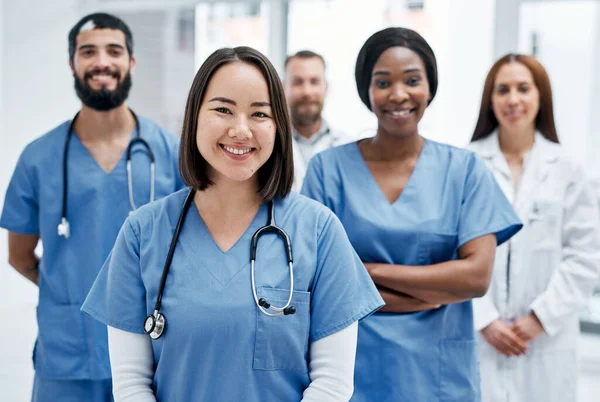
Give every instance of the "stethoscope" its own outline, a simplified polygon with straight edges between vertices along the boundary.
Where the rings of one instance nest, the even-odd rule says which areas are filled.
[[[126,163],[128,186],[128,195],[132,212],[137,209],[133,196],[131,157],[132,149],[134,145],[139,143],[144,146],[148,154],[150,161],[150,202],[154,201],[155,179],[155,161],[153,153],[149,144],[141,137],[139,121],[135,113],[129,109],[135,121],[136,129],[136,137],[130,141],[126,151]],[[70,224],[66,217],[68,186],[68,153],[69,145],[73,132],[73,128],[79,113],[79,111],[71,121],[67,134],[64,146],[63,161],[63,195],[62,214],[61,222],[58,226],[58,236],[64,236],[67,240],[70,235]]]
[[[274,204],[272,200],[269,203],[269,213],[268,224],[258,229],[254,234],[251,241],[251,279],[253,295],[255,303],[261,312],[271,317],[283,315],[289,315],[297,313],[295,307],[291,305],[294,281],[293,270],[292,247],[289,237],[284,230],[276,225],[274,214]],[[276,307],[272,305],[264,298],[257,298],[255,282],[255,263],[258,240],[264,233],[275,233],[281,237],[285,243],[286,247],[286,252],[289,266],[290,284],[290,289],[287,303],[282,307]],[[182,226],[195,194],[195,190],[191,189],[185,201],[177,223],[163,269],[156,302],[153,313],[148,315],[144,321],[143,328],[145,333],[155,340],[161,337],[164,332],[166,324],[165,316],[160,311],[162,299],[167,277],[171,264],[175,249]]]

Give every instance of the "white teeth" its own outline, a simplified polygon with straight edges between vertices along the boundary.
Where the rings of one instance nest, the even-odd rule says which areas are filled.
[[[92,77],[94,80],[107,81],[113,78],[111,77],[113,76],[108,75],[95,75]]]
[[[243,149],[238,149],[223,145],[223,148],[227,151],[233,154],[240,155],[246,154],[247,153],[251,151],[251,148]]]
[[[391,111],[389,112],[394,116],[398,116],[398,117],[402,116],[406,116],[410,114],[410,110],[406,109],[407,110]]]

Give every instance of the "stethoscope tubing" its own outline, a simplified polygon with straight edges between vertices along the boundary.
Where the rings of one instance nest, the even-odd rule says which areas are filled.
[[[138,143],[142,144],[146,150],[150,161],[150,202],[154,201],[155,197],[155,159],[154,154],[148,142],[141,137],[141,131],[138,117],[130,108],[129,110],[135,120],[136,132],[136,137],[130,141],[126,150],[126,163],[128,187],[128,193],[131,212],[137,209],[133,196],[132,166],[131,159],[133,146]],[[72,139],[74,125],[80,113],[78,111],[70,123],[67,133],[64,145],[63,156],[63,188],[62,203],[61,222],[58,227],[58,234],[63,236],[68,239],[70,232],[69,222],[67,218],[68,188],[68,156],[70,140]]]

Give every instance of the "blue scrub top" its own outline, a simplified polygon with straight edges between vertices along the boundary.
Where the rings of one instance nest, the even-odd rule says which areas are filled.
[[[251,236],[268,221],[267,203],[263,204],[247,230],[230,250],[223,252],[213,240],[193,202],[184,221],[165,286],[161,310],[166,320],[166,329],[162,337],[152,343],[155,361],[154,390],[158,401],[214,401],[227,402],[300,401],[304,390],[308,385],[309,344],[338,331],[367,316],[383,305],[383,301],[350,243],[337,217],[323,206],[299,194],[291,193],[287,198],[275,200],[275,221],[288,234],[292,243],[294,264],[294,287],[292,303],[298,311],[293,315],[270,317],[259,311],[252,296],[250,265]],[[126,222],[82,309],[107,325],[134,333],[143,333],[143,321],[154,309],[164,264],[179,215],[189,190],[182,190],[158,202],[138,210]],[[283,240],[270,232],[259,239],[256,258],[256,285],[259,298],[264,297],[275,306],[285,305],[289,292],[289,272]]]
[[[303,193],[327,206],[337,214],[361,260],[365,262],[421,266],[457,259],[457,249],[467,242],[481,236],[495,233],[499,245],[521,229],[520,221],[490,172],[472,152],[425,139],[425,143],[409,181],[399,198],[391,204],[375,181],[356,143],[352,143],[325,151],[312,159],[304,182]],[[405,314],[383,313],[374,315],[360,324],[355,377],[355,391],[352,402],[479,401],[479,377],[475,351],[472,304],[468,301],[444,306],[436,310]]]
[[[46,379],[105,379],[110,377],[106,327],[81,312],[80,308],[91,286],[114,243],[120,228],[130,212],[126,167],[126,152],[110,174],[103,171],[75,134],[71,137],[68,156],[68,181],[67,218],[70,223],[71,234],[68,240],[57,234],[57,227],[61,220],[63,196],[63,153],[69,120],[29,144],[21,154],[7,191],[0,226],[14,233],[39,235],[43,245],[43,254],[39,268],[39,301],[37,309],[38,337],[34,353],[34,365],[37,375]],[[139,116],[141,135],[149,144],[154,154],[156,171],[155,198],[161,198],[183,187],[177,168],[179,139],[144,117]],[[132,150],[132,176],[134,201],[138,207],[148,202],[150,195],[150,170],[149,159],[144,147],[138,143]]]

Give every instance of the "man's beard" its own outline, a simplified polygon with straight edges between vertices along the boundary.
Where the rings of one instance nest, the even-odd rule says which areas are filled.
[[[295,102],[295,103],[291,105],[290,109],[292,120],[295,126],[309,126],[313,124],[318,121],[321,117],[321,113],[323,108],[322,104],[318,102],[311,102],[317,105],[315,112],[309,111],[300,111],[300,106],[307,103],[306,101]]]
[[[132,84],[130,71],[128,70],[126,75],[121,82],[121,75],[119,71],[112,71],[108,69],[96,69],[85,73],[82,80],[74,72],[74,83],[76,94],[85,106],[98,111],[109,111],[122,105],[128,97]],[[99,90],[92,89],[88,83],[89,78],[100,73],[110,74],[117,79],[117,87],[113,90],[109,90],[103,87]]]

